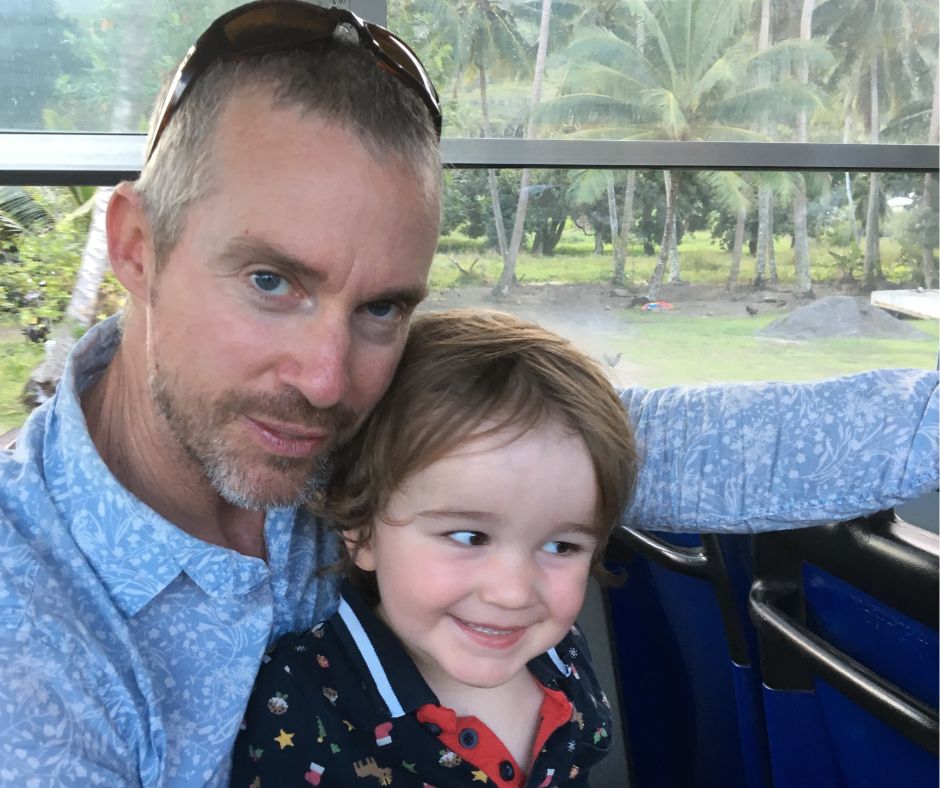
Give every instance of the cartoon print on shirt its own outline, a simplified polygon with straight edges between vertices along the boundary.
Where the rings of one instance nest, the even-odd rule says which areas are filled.
[[[324,687],[322,691],[325,698],[333,705],[335,705],[337,701],[339,696],[337,691],[330,687]]]
[[[577,708],[572,705],[572,712],[570,721],[578,724],[579,730],[583,730],[585,726],[583,716],[581,712],[577,710]]]
[[[263,754],[263,748],[259,747],[254,747],[249,744],[248,750],[249,756],[252,761],[258,761]]]
[[[440,757],[439,762],[441,765],[449,768],[453,768],[458,766],[463,762],[459,755],[449,750],[439,750]]]
[[[385,722],[375,726],[375,740],[377,745],[381,747],[392,743],[391,733],[393,726],[391,722]]]
[[[326,768],[314,762],[310,762],[308,771],[304,775],[306,781],[312,785],[317,786],[320,784],[321,778]]]
[[[318,744],[323,742],[326,737],[326,730],[322,720],[318,715],[316,718],[317,736],[316,740]]]
[[[267,705],[268,710],[273,714],[278,715],[282,715],[288,710],[287,695],[280,692],[276,692],[275,695],[268,700]]]
[[[479,769],[475,769],[471,773],[473,777],[473,782],[477,782],[488,783],[489,780],[485,772]]]
[[[280,746],[281,751],[287,747],[294,747],[293,739],[296,733],[291,732],[287,732],[282,728],[280,728],[278,737],[274,737],[274,739]]]
[[[361,761],[357,761],[353,763],[353,768],[357,776],[361,778],[368,777],[376,777],[380,786],[387,786],[392,784],[392,770],[387,767],[379,767],[374,758],[368,757]]]
[[[552,781],[555,771],[552,767],[546,770],[546,775],[542,782],[539,784],[539,788],[547,788],[551,785]]]

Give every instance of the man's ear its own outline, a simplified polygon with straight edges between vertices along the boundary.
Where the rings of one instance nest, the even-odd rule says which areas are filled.
[[[345,532],[343,537],[347,550],[352,558],[355,565],[361,570],[368,572],[375,572],[375,563],[374,552],[371,540],[363,540],[360,536],[361,530]]]
[[[152,274],[152,248],[150,226],[140,197],[130,182],[123,182],[115,188],[108,206],[106,222],[108,249],[112,269],[116,277],[133,297],[144,302],[148,301],[150,278]]]

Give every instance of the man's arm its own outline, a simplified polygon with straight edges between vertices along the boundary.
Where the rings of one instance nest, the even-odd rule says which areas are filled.
[[[624,390],[620,395],[635,427],[642,460],[634,498],[621,520],[627,527],[682,531],[751,532],[813,525],[876,512],[938,488],[938,372],[917,370],[881,370],[806,384],[768,383]]]

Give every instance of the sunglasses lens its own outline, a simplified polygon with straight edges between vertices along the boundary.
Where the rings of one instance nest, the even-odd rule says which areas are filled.
[[[261,5],[253,8],[248,12],[231,18],[221,28],[232,52],[245,53],[266,46],[278,49],[288,49],[295,44],[308,43],[312,40],[323,40],[329,38],[337,24],[336,15],[320,7],[286,5]]]

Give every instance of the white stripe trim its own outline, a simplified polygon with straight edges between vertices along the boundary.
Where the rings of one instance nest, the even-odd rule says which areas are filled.
[[[554,647],[550,649],[546,652],[558,670],[566,677],[570,676],[571,672],[571,667],[562,661]]]
[[[404,717],[405,713],[394,691],[375,650],[362,625],[355,613],[345,600],[341,598],[338,610],[339,614],[350,633],[364,660],[378,691],[386,705],[392,718]]]

